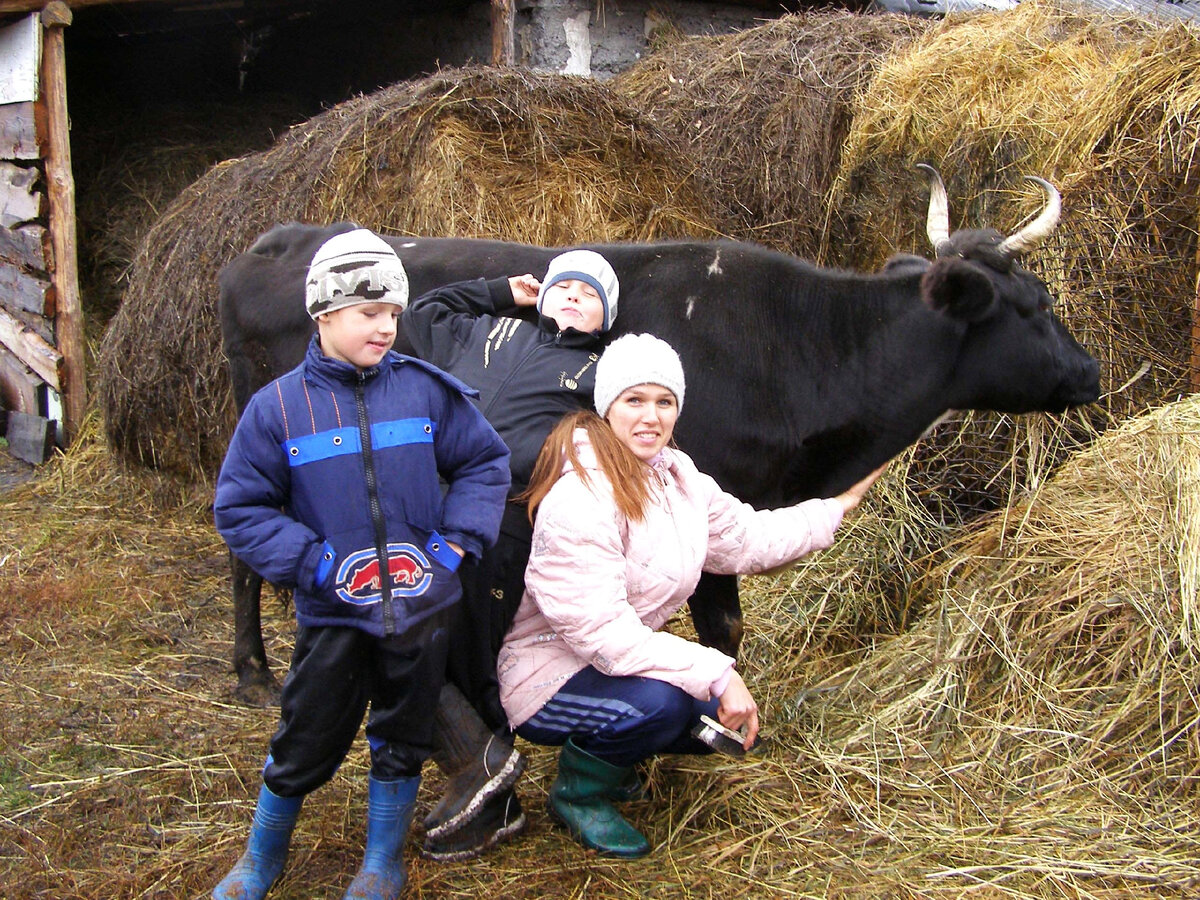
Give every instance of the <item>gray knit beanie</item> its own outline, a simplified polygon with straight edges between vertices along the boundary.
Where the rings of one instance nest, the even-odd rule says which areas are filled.
[[[395,304],[403,310],[407,305],[409,292],[407,275],[397,254],[383,239],[369,230],[360,228],[331,237],[318,248],[309,266],[305,286],[306,309],[314,320],[321,314],[357,304],[376,302]]]
[[[541,313],[546,289],[557,282],[575,279],[587,283],[598,291],[604,310],[601,332],[607,332],[616,318],[619,284],[614,270],[603,256],[593,251],[580,249],[568,251],[553,258],[543,279],[536,303],[537,312]]]
[[[668,343],[650,334],[627,334],[616,339],[605,349],[596,367],[594,398],[596,411],[603,418],[619,395],[632,386],[643,384],[658,384],[675,394],[680,412],[684,404],[685,380],[682,365],[677,353]]]

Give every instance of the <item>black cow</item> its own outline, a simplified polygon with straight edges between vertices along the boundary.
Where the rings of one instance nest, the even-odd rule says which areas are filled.
[[[1054,315],[1047,287],[1016,260],[1055,226],[1059,213],[1058,192],[1041,179],[1050,199],[1039,218],[1008,239],[991,230],[949,232],[945,190],[931,169],[932,188],[928,232],[938,253],[934,261],[901,254],[874,275],[828,270],[754,244],[726,241],[591,245],[612,263],[623,291],[613,333],[654,332],[678,349],[689,381],[687,408],[675,431],[677,443],[729,492],[760,508],[834,495],[909,445],[949,410],[1057,411],[1094,401],[1099,395],[1098,366]],[[220,315],[238,409],[260,385],[298,363],[313,329],[302,302],[305,268],[319,244],[349,224],[324,227],[289,224],[273,228],[220,272]],[[531,272],[539,277],[558,250],[487,240],[388,237],[408,269],[413,295],[451,281]],[[258,578],[234,560],[235,659],[240,695],[252,699],[273,686],[261,642]],[[741,617],[735,578],[706,575],[690,604],[700,640],[734,654],[741,639]]]

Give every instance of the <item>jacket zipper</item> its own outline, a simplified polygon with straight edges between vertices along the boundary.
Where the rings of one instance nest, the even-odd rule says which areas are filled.
[[[358,425],[369,503],[369,510],[374,530],[377,559],[379,566],[384,635],[389,637],[395,634],[395,622],[392,598],[392,581],[390,573],[386,526],[378,491],[378,483],[375,470],[369,423],[365,399],[364,374],[359,372],[355,384],[355,395]]]
[[[486,409],[480,409],[486,419],[497,401],[505,396],[508,386],[517,375],[526,367],[529,362],[541,349],[541,342],[536,342],[534,346],[522,356],[517,365],[513,367],[509,374],[498,388]],[[556,335],[555,344],[559,340]]]

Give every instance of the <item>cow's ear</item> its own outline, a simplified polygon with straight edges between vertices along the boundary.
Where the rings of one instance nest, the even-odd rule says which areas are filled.
[[[978,321],[988,316],[994,308],[996,297],[992,281],[980,268],[959,257],[950,257],[936,260],[921,279],[921,297],[930,308],[943,314],[969,322]]]

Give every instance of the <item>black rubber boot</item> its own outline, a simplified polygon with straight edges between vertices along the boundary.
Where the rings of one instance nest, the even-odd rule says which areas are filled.
[[[518,835],[526,829],[527,821],[516,793],[512,789],[491,796],[483,805],[477,815],[459,829],[437,839],[427,837],[420,851],[422,857],[443,862],[453,862],[476,858],[500,844]]]
[[[628,783],[630,768],[612,765],[585,752],[568,739],[561,751],[557,776],[549,791],[547,806],[552,816],[567,828],[578,841],[603,854],[626,858],[637,858],[647,855],[651,849],[648,840],[615,809],[610,798],[619,793],[619,787]]]
[[[435,716],[433,759],[448,779],[442,798],[423,822],[427,838],[439,840],[463,827],[475,817],[489,798],[511,789],[524,770],[525,760],[515,748],[510,733],[493,734],[455,685],[447,684],[442,688]]]

